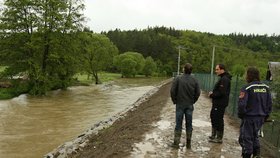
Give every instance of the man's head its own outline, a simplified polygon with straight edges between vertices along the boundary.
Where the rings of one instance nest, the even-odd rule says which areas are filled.
[[[221,64],[217,64],[215,68],[215,73],[218,75],[223,74],[225,71],[225,65]]]
[[[257,68],[253,67],[249,67],[247,70],[246,81],[249,83],[253,81],[260,81],[260,77],[259,70]]]
[[[184,73],[187,74],[191,74],[192,70],[192,65],[190,63],[186,63],[184,67]]]

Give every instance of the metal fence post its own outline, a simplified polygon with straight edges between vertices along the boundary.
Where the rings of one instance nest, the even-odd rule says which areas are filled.
[[[237,86],[238,88],[239,75],[237,75],[235,84],[234,93],[233,99],[234,103],[233,102],[232,116],[234,116],[237,104],[238,99],[237,98],[237,93],[238,91]]]

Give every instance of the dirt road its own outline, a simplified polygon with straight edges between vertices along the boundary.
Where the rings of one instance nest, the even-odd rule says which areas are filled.
[[[214,158],[236,158],[241,157],[241,148],[238,142],[239,124],[235,121],[231,120],[228,116],[225,116],[225,127],[224,144],[219,144],[209,143],[208,138],[211,127],[209,115],[211,106],[211,101],[203,92],[196,104],[193,116],[193,128],[192,149],[187,150],[184,145],[185,143],[185,131],[183,131],[183,136],[181,139],[180,149],[176,150],[169,147],[168,144],[172,143],[174,127],[175,127],[175,109],[169,97],[170,83],[161,87],[158,92],[151,96],[147,101],[143,103],[134,111],[129,111],[128,115],[124,119],[116,121],[111,127],[104,129],[91,139],[89,145],[83,149],[83,151],[70,156],[74,158],[101,158],[110,157],[121,158],[125,157],[154,158],[161,158],[190,157],[197,158],[201,157]],[[262,157],[272,157],[266,150],[262,150]]]

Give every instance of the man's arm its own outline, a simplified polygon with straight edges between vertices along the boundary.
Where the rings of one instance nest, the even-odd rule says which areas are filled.
[[[246,90],[245,89],[241,89],[239,96],[238,105],[238,117],[242,119],[244,116],[246,112],[246,108],[248,99],[248,94]]]
[[[230,83],[230,80],[226,78],[221,78],[221,80],[218,86],[219,86],[218,89],[218,91],[214,91],[213,93],[209,95],[211,98],[218,98],[226,96],[227,92],[227,89]]]
[[[201,92],[198,82],[196,81],[195,91],[194,102],[195,103],[198,99],[201,93]]]
[[[171,97],[173,104],[176,104],[177,100],[178,85],[178,77],[177,77],[173,80],[172,85],[170,92]]]

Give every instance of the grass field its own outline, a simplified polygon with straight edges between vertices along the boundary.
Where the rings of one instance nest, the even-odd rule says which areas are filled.
[[[121,78],[121,74],[117,73],[116,73],[100,72],[98,75],[99,79],[102,83],[105,82],[111,81],[116,79]],[[87,74],[77,74],[75,77],[77,78],[79,82],[86,84],[90,84],[95,83],[95,80],[92,80],[90,76],[89,78]]]

